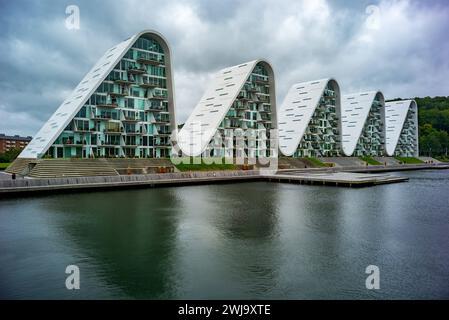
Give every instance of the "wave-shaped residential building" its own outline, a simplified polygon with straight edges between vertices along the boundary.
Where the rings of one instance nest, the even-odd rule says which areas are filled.
[[[164,37],[157,32],[145,30],[109,49],[99,60],[64,101],[21,153],[9,172],[27,172],[35,159],[48,158],[128,158],[127,169],[131,163],[129,158],[158,158],[152,166],[159,166],[162,158],[181,153],[186,156],[198,156],[239,158],[277,157],[279,149],[284,156],[296,157],[383,156],[402,156],[409,157],[418,155],[418,133],[417,106],[414,100],[397,101],[385,103],[384,95],[377,91],[341,96],[339,84],[331,78],[295,84],[291,87],[278,111],[276,107],[275,76],[270,63],[264,60],[256,60],[223,69],[214,76],[204,94],[179,132],[176,126],[174,89],[170,48]],[[147,172],[148,162],[133,165],[142,167]]]
[[[385,134],[384,117],[385,119],[385,100],[382,92],[374,91],[361,93],[342,95],[342,114],[341,118],[342,128],[342,145],[343,151],[346,156],[383,156],[385,152],[384,140]]]
[[[218,72],[214,77],[200,100],[178,134],[177,141],[182,153],[187,156],[232,157],[245,157],[252,158],[277,156],[276,144],[273,143],[270,130],[277,128],[275,89],[275,81],[272,66],[266,61],[260,59],[224,69]]]
[[[176,126],[174,107],[174,93],[171,66],[171,55],[169,45],[163,36],[157,32],[145,30],[111,48],[104,54],[43,126],[19,156],[19,158],[37,159],[42,157],[59,158],[122,157],[147,157],[152,158],[169,157],[171,150],[170,135]]]
[[[388,156],[415,157],[419,155],[418,128],[418,115],[417,104],[415,100],[403,100],[399,101],[391,101],[386,103],[385,108],[385,114],[386,136],[385,140],[386,144],[386,152]]]
[[[279,148],[283,155],[297,157],[333,157],[341,155],[341,142],[340,138],[341,130],[341,126],[340,119],[341,115],[340,96],[340,89],[336,80],[332,79],[321,80],[299,83],[292,86],[282,104],[278,115],[279,119]]]

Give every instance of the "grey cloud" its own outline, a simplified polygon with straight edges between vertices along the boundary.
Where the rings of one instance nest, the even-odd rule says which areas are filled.
[[[377,89],[382,89],[388,98],[430,95],[446,95],[449,84],[449,43],[447,33],[449,29],[449,6],[442,0],[422,1],[390,0],[374,1],[379,10],[378,23],[374,28],[367,23],[369,17],[365,10],[373,1],[330,1],[321,0],[307,1],[288,0],[206,1],[197,0],[181,1],[144,1],[138,0],[116,1],[0,1],[0,27],[3,31],[0,37],[0,94],[0,130],[13,134],[34,134],[105,50],[142,29],[154,29],[164,34],[170,42],[174,57],[177,121],[184,122],[203,92],[214,72],[224,67],[259,58],[269,59],[276,72],[278,104],[293,83],[332,76],[339,81],[344,92]],[[77,3],[81,12],[81,30],[71,31],[64,28],[65,6]]]

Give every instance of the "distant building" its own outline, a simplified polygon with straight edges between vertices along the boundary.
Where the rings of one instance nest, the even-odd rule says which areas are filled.
[[[13,149],[18,148],[22,149],[25,148],[32,139],[32,136],[22,137],[18,135],[10,136],[4,135],[6,134],[1,133],[0,136],[0,153],[4,153]]]

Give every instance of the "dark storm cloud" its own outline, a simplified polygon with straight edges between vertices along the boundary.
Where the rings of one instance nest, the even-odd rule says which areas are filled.
[[[278,102],[281,102],[290,85],[296,82],[333,76],[338,79],[344,92],[363,90],[382,89],[387,97],[408,97],[420,95],[447,95],[449,84],[449,43],[447,33],[449,29],[449,11],[447,1],[402,1],[398,0],[370,1],[315,0],[311,1],[286,0],[282,1],[261,0],[157,1],[130,0],[124,1],[13,1],[0,0],[0,69],[0,131],[8,133],[34,134],[102,54],[110,47],[143,29],[154,29],[164,34],[172,47],[175,72],[177,122],[183,122],[201,96],[212,74],[221,68],[257,58],[269,59],[276,72]],[[73,4],[79,6],[81,15],[80,31],[69,30],[64,27],[65,7]]]

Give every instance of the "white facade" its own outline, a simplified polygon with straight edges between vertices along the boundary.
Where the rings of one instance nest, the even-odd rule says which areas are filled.
[[[384,146],[385,128],[384,124],[385,108],[385,102],[383,94],[377,91],[342,95],[342,114],[341,118],[342,128],[342,147],[343,151],[346,156],[383,156]]]
[[[311,145],[314,150],[320,155],[324,156],[328,155],[320,152],[320,146],[331,144],[336,148],[331,156],[338,155],[341,144],[340,140],[341,125],[339,119],[341,115],[340,102],[340,91],[338,83],[333,79],[323,79],[321,80],[313,81],[295,84],[290,89],[280,108],[278,116],[279,134],[279,148],[283,155],[288,156],[294,156],[301,148],[301,144]],[[310,128],[316,125],[316,132],[309,132]],[[315,156],[307,153],[300,156]]]
[[[251,129],[245,125],[245,117],[240,115],[240,112],[244,113],[250,111],[247,105],[248,101],[257,101],[257,110],[251,110],[254,112],[258,112],[257,116],[264,112],[263,108],[270,107],[266,111],[270,113],[270,125],[265,126],[275,128],[277,123],[276,116],[276,110],[274,76],[271,66],[268,62],[261,60],[256,60],[224,69],[218,72],[211,81],[204,94],[178,134],[177,139],[178,144],[184,155],[191,156],[199,156],[204,152],[215,147],[210,145],[214,139],[219,128],[224,130],[243,129]],[[267,89],[267,93],[258,92],[255,88],[245,87],[259,81],[251,78],[257,66],[262,66],[267,73],[266,77],[260,80]],[[236,102],[241,102],[241,108],[237,106],[232,111],[237,114],[228,115],[232,106],[233,108]],[[239,124],[233,124],[228,117],[239,119]],[[262,120],[258,118],[258,127],[262,126]],[[215,155],[218,156],[232,156],[227,154]],[[232,124],[223,125],[226,121]],[[221,145],[221,141],[217,140],[217,144]]]
[[[386,141],[386,151],[388,156],[392,156],[413,157],[418,156],[419,152],[418,145],[418,114],[416,101],[412,100],[403,100],[401,101],[397,101],[387,102],[385,108]]]
[[[175,127],[173,81],[171,71],[171,59],[170,50],[166,41],[162,35],[154,31],[146,30],[131,37],[106,51],[106,52],[86,75],[68,97],[64,100],[60,106],[38,132],[30,143],[20,154],[18,158],[38,158],[42,157],[68,125],[83,106],[120,61],[131,47],[141,36],[150,35],[158,40],[166,53],[167,78],[168,98],[168,108],[171,114],[170,124],[173,130]]]

